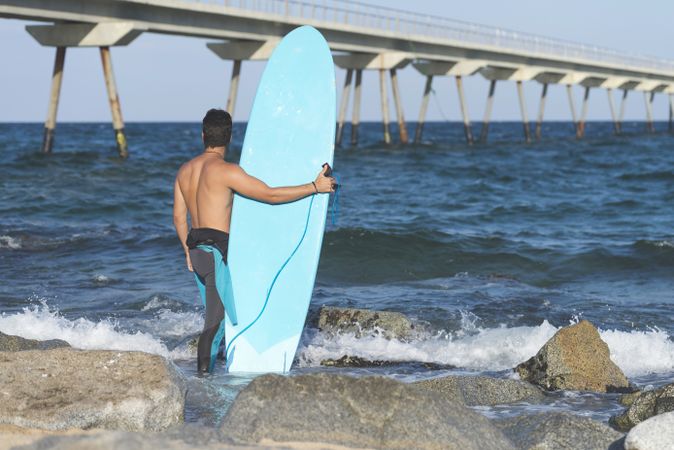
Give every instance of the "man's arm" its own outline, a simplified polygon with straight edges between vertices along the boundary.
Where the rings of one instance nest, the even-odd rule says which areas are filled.
[[[228,186],[233,190],[243,196],[266,203],[275,204],[292,202],[316,193],[325,193],[332,192],[335,181],[332,177],[325,177],[327,166],[323,168],[314,182],[296,186],[280,187],[270,187],[262,181],[254,177],[247,174],[243,169],[236,165],[230,165],[227,171],[227,175],[224,179]]]
[[[174,185],[174,194],[173,217],[174,225],[181,244],[184,250],[186,258],[186,263],[189,270],[193,271],[188,248],[186,242],[188,232],[187,213],[187,206],[178,182],[177,176]]]

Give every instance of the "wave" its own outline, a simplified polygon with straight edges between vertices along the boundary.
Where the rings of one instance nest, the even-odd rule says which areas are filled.
[[[670,170],[665,170],[661,171],[657,171],[637,173],[626,173],[619,176],[619,179],[624,180],[651,181],[669,181],[674,180],[674,173]]]
[[[6,235],[2,235],[0,238],[0,248],[5,248],[13,250],[22,249],[22,243],[20,239],[10,236]]]
[[[525,240],[509,239],[499,236],[488,236],[452,235],[436,231],[395,232],[375,231],[356,228],[344,228],[326,233],[320,269],[322,279],[366,284],[399,281],[448,277],[463,272],[479,274],[506,273],[520,280],[537,285],[566,280],[570,277],[582,276],[588,273],[601,273],[626,270],[660,270],[663,266],[674,267],[674,247],[671,240],[640,240],[628,245],[618,244],[608,247],[593,242],[581,247],[550,244],[549,239],[545,245],[535,245],[536,236]]]
[[[45,304],[24,308],[22,312],[15,314],[0,314],[0,331],[6,334],[16,335],[29,339],[45,340],[60,339],[65,341],[75,348],[89,350],[104,350],[137,351],[160,355],[170,359],[188,359],[196,356],[194,350],[183,344],[170,350],[162,338],[190,336],[200,330],[203,321],[198,313],[179,313],[167,310],[160,310],[157,317],[143,321],[147,331],[124,331],[119,323],[109,319],[96,322],[85,318],[69,319],[62,316],[58,311],[51,309]]]
[[[312,328],[305,329],[298,351],[297,359],[300,367],[317,367],[325,359],[337,359],[345,355],[360,357],[369,360],[432,363],[447,365],[478,371],[497,371],[509,369],[533,356],[559,329],[545,320],[537,326],[482,328],[476,326],[476,317],[469,314],[461,319],[460,329],[450,333],[443,331],[422,331],[413,339],[405,342],[386,339],[379,334],[357,338],[352,334],[326,334]],[[119,323],[109,319],[96,322],[85,318],[69,319],[44,304],[24,308],[21,313],[0,315],[0,332],[37,340],[62,339],[77,349],[98,350],[139,351],[160,355],[173,360],[184,360],[196,358],[196,350],[185,341],[200,331],[203,323],[201,314],[196,312],[178,312],[160,307],[153,317],[143,319],[136,327],[145,331],[124,331]],[[674,373],[674,343],[666,331],[656,329],[643,331],[600,330],[600,335],[610,348],[612,360],[630,377],[659,373]],[[147,303],[150,309],[160,306],[154,299]],[[170,349],[168,341],[179,343]]]
[[[457,333],[449,334],[441,332],[428,335],[421,339],[406,342],[386,339],[380,335],[357,338],[352,334],[328,335],[317,330],[306,330],[298,351],[300,367],[317,367],[324,359],[338,359],[345,355],[360,357],[369,360],[433,363],[480,371],[497,371],[510,369],[533,356],[559,329],[545,320],[538,326],[502,327],[476,330],[471,332],[475,324],[469,324]],[[608,344],[612,359],[628,377],[632,377],[656,373],[674,373],[674,343],[666,332],[655,329],[648,331],[634,331],[600,330],[601,337]]]

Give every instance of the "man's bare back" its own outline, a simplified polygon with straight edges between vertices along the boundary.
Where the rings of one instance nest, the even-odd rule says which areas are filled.
[[[203,153],[183,165],[180,169],[176,178],[176,196],[182,196],[191,220],[192,228],[210,228],[229,232],[233,191],[223,180],[227,172],[236,169],[226,167],[232,165],[224,161],[215,153]]]

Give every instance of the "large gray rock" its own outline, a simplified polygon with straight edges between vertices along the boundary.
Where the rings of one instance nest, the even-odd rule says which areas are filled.
[[[605,392],[626,391],[630,389],[629,382],[621,370],[611,360],[608,346],[601,338],[597,330],[590,322],[583,320],[577,324],[560,329],[539,351],[534,357],[519,365],[515,369],[522,379],[538,385],[548,390],[571,390]]]
[[[318,323],[318,327],[321,331],[333,334],[346,333],[354,333],[357,338],[366,335],[375,335],[380,334],[388,339],[396,339],[403,340],[407,338],[413,333],[414,325],[403,313],[384,311],[379,311],[323,306],[320,311]]]
[[[441,393],[454,400],[461,401],[467,405],[472,406],[484,405],[488,406],[520,402],[539,403],[545,399],[544,393],[537,387],[529,383],[517,380],[503,379],[481,376],[446,376],[448,377],[437,378],[415,382],[414,385],[427,390]]]
[[[184,381],[174,365],[162,357],[139,352],[95,351],[85,351],[68,348],[60,348],[46,351],[0,352],[0,423],[30,428],[41,428],[53,430],[72,428],[103,428],[127,430],[161,430],[182,421],[185,395]]]
[[[621,397],[621,402],[629,407],[622,414],[611,417],[610,424],[617,429],[627,431],[641,422],[653,416],[667,412],[674,411],[674,383],[663,386],[655,390],[645,391]]]
[[[322,442],[360,448],[395,449],[513,449],[512,445],[486,418],[461,404],[410,385],[383,377],[370,377],[358,378],[323,373],[290,377],[266,375],[257,378],[239,394],[223,421],[222,431],[240,442],[257,443],[266,438],[279,442]]]
[[[27,339],[19,336],[9,335],[0,332],[0,351],[12,351],[35,350],[45,350],[62,347],[70,347],[70,345],[65,341],[57,339],[43,341]]]
[[[655,416],[644,421],[635,426],[628,434],[625,440],[625,450],[670,450],[674,449],[674,412],[669,412]]]
[[[13,450],[117,450],[121,449],[128,450],[190,450],[194,449],[213,450],[246,450],[246,447],[235,446],[217,442],[211,442],[194,445],[183,440],[150,433],[125,432],[121,431],[102,431],[93,433],[69,435],[60,435],[48,436],[29,444],[13,448]]]
[[[526,450],[622,450],[622,434],[599,422],[567,413],[540,413],[523,415],[511,418],[493,421],[518,448]]]

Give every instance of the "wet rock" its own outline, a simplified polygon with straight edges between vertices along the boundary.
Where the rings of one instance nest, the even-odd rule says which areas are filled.
[[[27,445],[15,448],[12,450],[116,450],[120,449],[129,450],[183,450],[194,449],[215,450],[228,449],[245,450],[245,447],[234,446],[218,442],[211,442],[196,446],[182,440],[152,433],[139,433],[116,431],[100,431],[98,432],[66,436],[60,435],[49,436]]]
[[[361,367],[359,368],[368,367],[385,367],[397,365],[398,363],[390,361],[376,360],[369,360],[355,356],[350,356],[346,355],[338,359],[330,359],[322,360],[320,364],[327,367]]]
[[[455,400],[461,401],[467,405],[472,406],[484,405],[488,406],[520,402],[539,403],[545,399],[544,393],[538,388],[532,384],[517,380],[503,379],[481,376],[448,376],[440,378],[425,380],[413,383],[414,385],[427,390],[442,393]]]
[[[674,382],[654,390],[640,392],[633,394],[620,402],[630,403],[628,407],[622,414],[611,417],[609,423],[615,428],[622,431],[627,431],[636,425],[656,415],[674,411]]]
[[[9,351],[40,350],[45,350],[62,347],[70,347],[70,345],[65,341],[57,339],[42,341],[38,340],[26,339],[22,337],[12,335],[8,335],[0,332],[0,351]]]
[[[624,394],[619,397],[618,402],[622,405],[628,407],[632,405],[636,399],[637,398],[642,394],[642,391],[637,391],[630,393]]]
[[[674,449],[674,412],[668,412],[650,418],[636,425],[628,434],[625,440],[625,450],[657,450]]]
[[[451,365],[425,362],[409,361],[368,360],[360,357],[346,355],[338,359],[330,359],[322,360],[320,364],[327,367],[336,367],[340,368],[349,367],[357,367],[361,368],[374,367],[403,367],[411,369],[438,370],[442,370],[455,369],[456,367]]]
[[[611,450],[622,450],[622,441],[623,435],[600,422],[567,413],[539,413],[537,414],[528,414],[506,419],[495,420],[494,424],[519,448],[525,450]]]
[[[590,322],[583,320],[577,324],[560,329],[539,351],[534,357],[519,365],[515,369],[522,379],[538,385],[548,390],[573,390],[603,392],[630,391],[629,382],[618,366],[611,361],[608,345],[601,339],[597,329]]]
[[[277,441],[322,442],[359,448],[398,449],[513,449],[512,445],[485,417],[469,409],[460,403],[385,377],[368,377],[358,378],[322,373],[289,377],[274,375],[265,375],[257,378],[239,394],[223,421],[222,430],[238,441],[257,444],[265,438]]]
[[[375,311],[359,309],[332,307],[325,306],[320,309],[318,327],[321,331],[334,334],[345,333],[354,333],[356,337],[361,337],[365,335],[376,335],[380,334],[388,339],[396,339],[403,340],[410,337],[414,328],[412,323],[403,313],[384,311]]]
[[[72,428],[103,428],[133,431],[140,430],[161,430],[182,421],[185,395],[184,381],[173,364],[159,356],[138,352],[96,351],[85,351],[68,348],[61,348],[45,351],[0,352],[0,372],[2,379],[0,386],[0,423],[23,427],[56,430]]]

